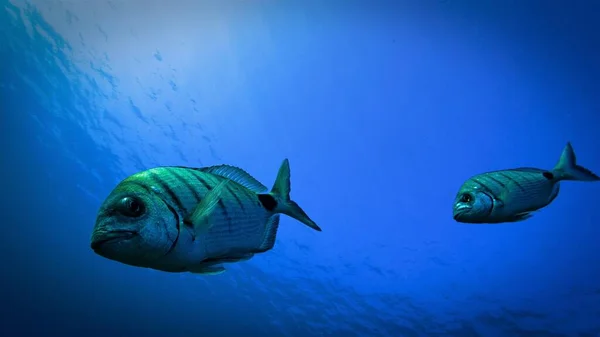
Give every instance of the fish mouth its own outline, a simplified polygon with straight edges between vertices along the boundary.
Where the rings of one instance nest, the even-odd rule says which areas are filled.
[[[459,221],[462,216],[472,208],[471,206],[467,205],[456,205],[454,209],[453,216],[454,220]]]
[[[135,231],[125,230],[115,230],[117,231],[103,232],[97,232],[93,234],[91,243],[91,247],[95,252],[99,249],[104,245],[108,243],[112,243],[130,239],[139,234]]]

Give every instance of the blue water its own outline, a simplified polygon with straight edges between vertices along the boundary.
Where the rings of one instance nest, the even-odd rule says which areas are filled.
[[[567,141],[571,141],[582,165],[600,172],[600,37],[599,4],[588,1],[478,1],[334,2],[247,2],[87,1],[2,1],[0,13],[2,182],[0,336],[374,336],[597,337],[600,333],[600,184],[565,182],[555,202],[525,222],[501,225],[461,225],[451,220],[451,203],[461,183],[474,173],[517,166],[553,167]],[[123,265],[94,254],[88,245],[98,206],[120,180],[140,170],[160,165],[205,166],[226,163],[244,168],[269,187],[283,158],[291,159],[293,197],[323,229],[320,234],[284,216],[275,248],[246,262],[229,265],[223,275],[172,274]]]

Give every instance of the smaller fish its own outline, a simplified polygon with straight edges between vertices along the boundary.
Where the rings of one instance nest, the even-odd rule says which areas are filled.
[[[536,168],[519,168],[482,173],[468,179],[462,186],[456,196],[453,209],[453,217],[457,222],[466,223],[501,223],[522,221],[532,217],[531,213],[548,205],[558,196],[560,183],[564,180],[581,181],[600,181],[600,177],[584,167],[577,165],[574,151],[570,143],[567,143],[556,166],[551,170],[544,170]]]

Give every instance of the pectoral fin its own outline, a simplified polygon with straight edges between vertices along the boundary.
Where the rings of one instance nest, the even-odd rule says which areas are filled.
[[[230,263],[246,261],[252,258],[254,255],[253,253],[250,253],[246,254],[236,255],[216,258],[204,260],[203,263],[213,264],[220,263]]]
[[[209,218],[217,206],[223,192],[229,180],[225,179],[218,184],[215,188],[208,192],[184,221],[184,222],[192,225],[196,232],[205,232],[209,230],[212,225]]]

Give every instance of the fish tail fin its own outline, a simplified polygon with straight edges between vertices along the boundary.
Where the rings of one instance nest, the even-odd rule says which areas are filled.
[[[291,184],[290,181],[290,169],[288,159],[285,159],[280,167],[274,184],[269,194],[259,194],[259,199],[265,207],[267,209],[275,213],[280,213],[285,214],[299,221],[317,231],[321,231],[321,229],[302,209],[297,203],[290,199]]]
[[[570,142],[568,142],[563,150],[559,160],[553,170],[553,174],[560,180],[590,181],[600,181],[600,177],[595,174],[591,171],[583,166],[577,165],[576,160],[576,156],[574,152],[573,148]]]

